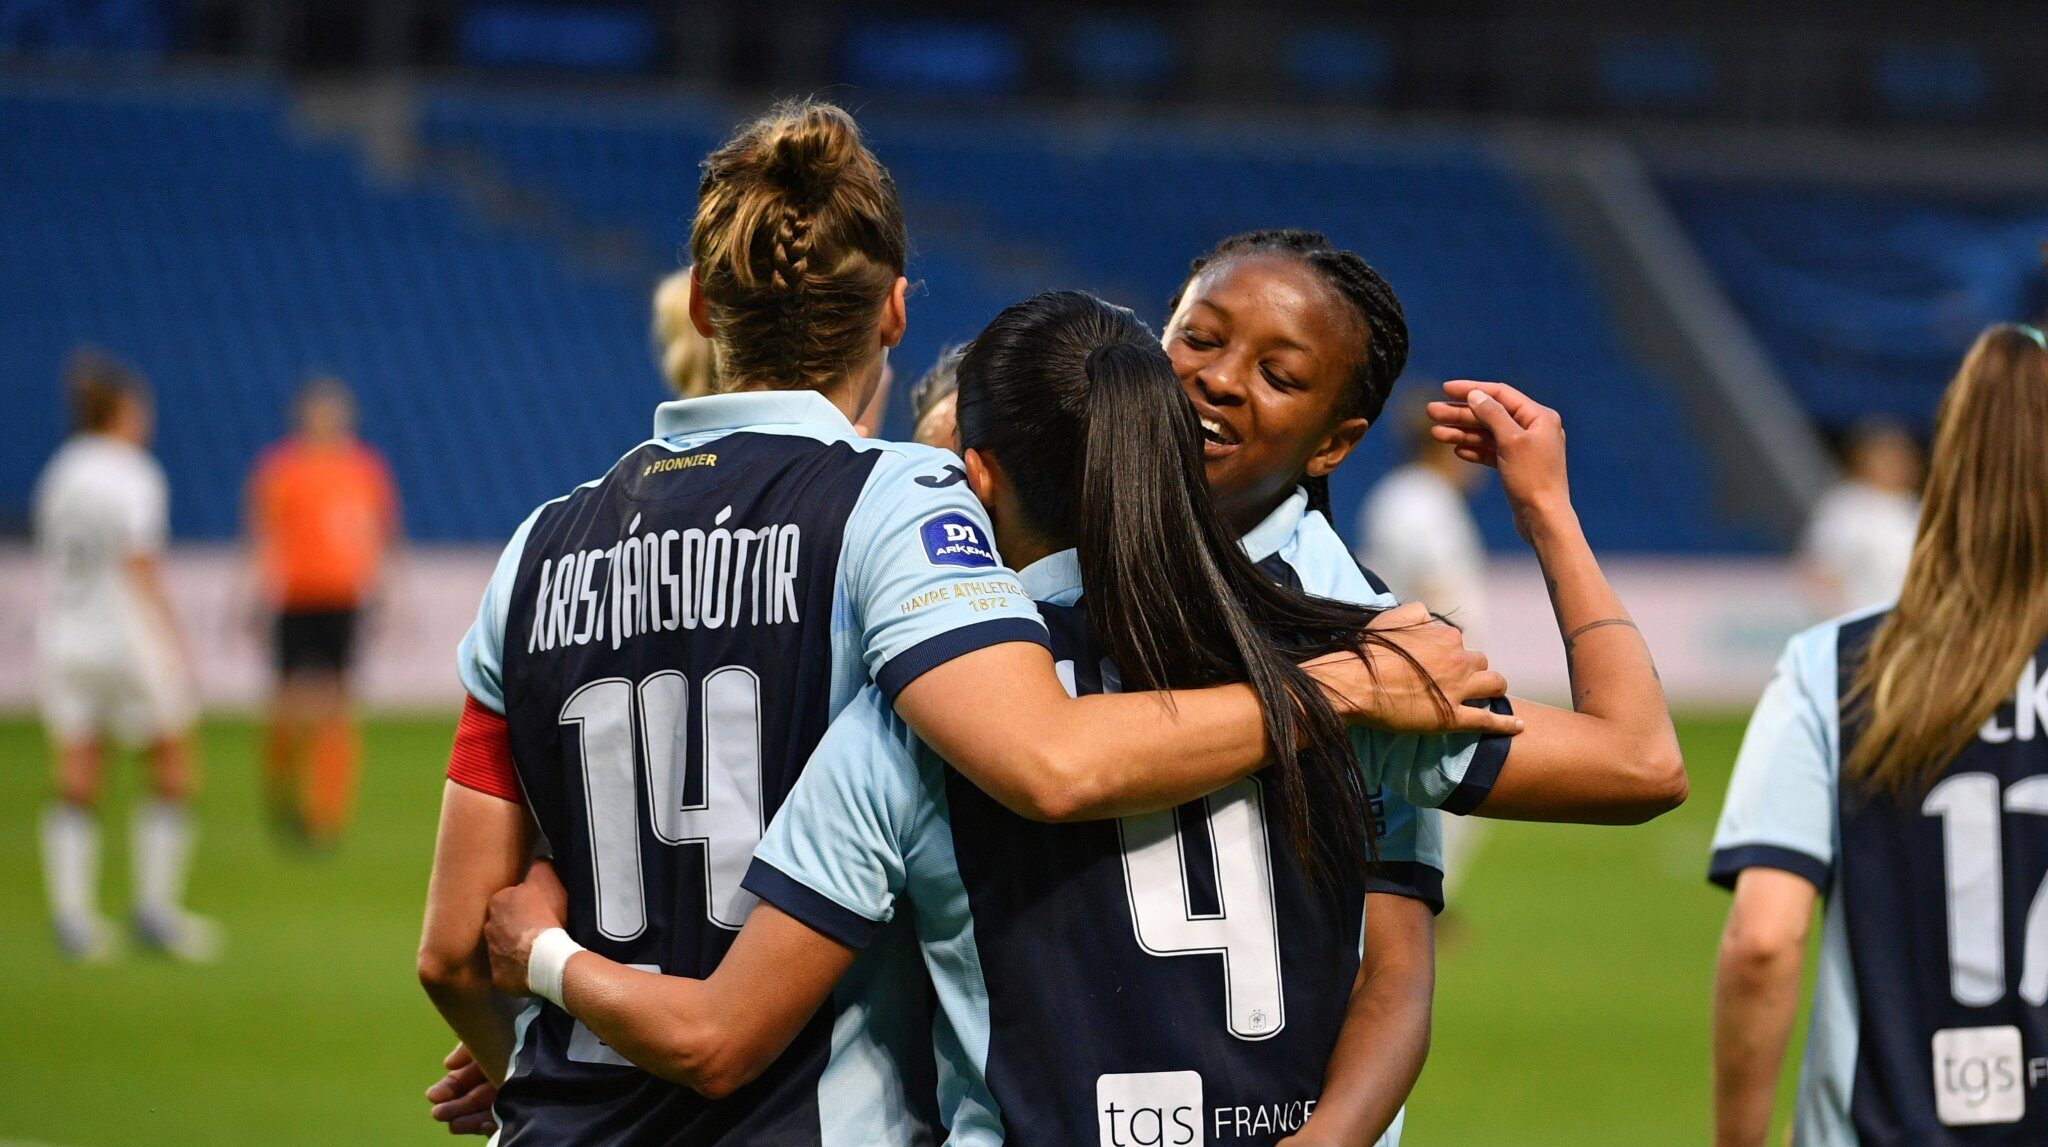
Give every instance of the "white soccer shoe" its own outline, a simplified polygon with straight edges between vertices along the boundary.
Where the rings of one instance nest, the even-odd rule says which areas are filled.
[[[53,923],[59,948],[66,958],[78,963],[95,965],[110,963],[119,954],[119,933],[108,920],[96,913],[82,912],[58,917]]]
[[[218,925],[211,919],[178,909],[137,912],[134,923],[137,940],[143,947],[190,964],[209,964],[219,959],[224,947],[224,937]]]

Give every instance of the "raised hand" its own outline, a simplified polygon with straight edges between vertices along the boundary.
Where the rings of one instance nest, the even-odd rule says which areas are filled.
[[[1431,437],[1452,446],[1457,455],[1466,461],[1498,468],[1519,532],[1528,541],[1531,518],[1570,509],[1564,430],[1558,412],[1532,400],[1514,387],[1499,383],[1456,380],[1442,384],[1449,400],[1429,403],[1427,410],[1433,422]]]

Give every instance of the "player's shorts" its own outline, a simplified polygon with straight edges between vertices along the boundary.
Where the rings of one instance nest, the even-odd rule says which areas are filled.
[[[352,664],[359,614],[359,610],[351,608],[287,609],[277,615],[274,638],[276,670],[282,674],[304,671],[343,672]]]
[[[60,743],[75,743],[105,736],[129,746],[148,745],[186,732],[196,719],[196,705],[186,679],[166,650],[151,648],[132,658],[115,660],[96,658],[88,660],[44,659],[42,698],[43,719],[51,736]]]

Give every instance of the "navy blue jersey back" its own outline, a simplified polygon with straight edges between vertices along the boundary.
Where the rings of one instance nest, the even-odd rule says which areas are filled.
[[[1872,792],[1845,777],[1840,788],[1840,892],[1861,1018],[1851,1116],[1862,1145],[2048,1144],[2048,972],[2048,671],[2048,645],[2031,662],[2014,699],[2004,704],[1928,790],[1904,799]],[[1883,613],[1843,625],[1838,641],[1838,689],[1846,695]],[[1843,703],[1840,758],[1847,761],[1862,730],[1853,710]]]
[[[959,877],[970,903],[990,1015],[986,1073],[1011,1145],[1269,1143],[1298,1128],[1318,1095],[1357,971],[1365,882],[1362,872],[1327,891],[1312,890],[1269,803],[1277,784],[1264,772],[1168,812],[1093,823],[1054,826],[1021,819],[954,772],[945,786]],[[1040,603],[1060,671],[1081,695],[1116,689],[1114,672],[1092,640],[1083,606]]]
[[[532,524],[514,581],[504,643],[504,696],[514,759],[529,802],[569,892],[571,933],[593,950],[625,964],[699,978],[716,967],[755,900],[739,886],[755,844],[830,721],[832,619],[843,528],[878,454],[789,434],[735,433],[693,456],[653,443],[628,454],[602,479],[543,509]],[[767,1074],[734,1097],[717,1104],[630,1067],[558,1008],[545,1006],[523,1034],[518,1071],[499,1094],[506,1143],[805,1143],[817,1138],[816,1081],[829,1048],[830,1008],[819,1014]]]

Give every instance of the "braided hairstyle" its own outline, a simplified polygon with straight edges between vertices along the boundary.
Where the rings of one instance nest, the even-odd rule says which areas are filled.
[[[1327,653],[1372,645],[1415,665],[1384,629],[1367,630],[1375,611],[1285,587],[1257,570],[1217,506],[1203,473],[1200,423],[1158,339],[1132,312],[1082,292],[1053,290],[1006,308],[967,347],[957,368],[960,443],[995,456],[1012,485],[1022,519],[1049,543],[1077,549],[1091,632],[1130,690],[1189,688],[1244,680],[1259,697],[1272,756],[1262,795],[1315,887],[1335,894],[1341,875],[1360,871],[1376,854],[1377,826],[1348,732],[1298,661]],[[1450,714],[1450,703],[1431,685],[1440,713]]]
[[[839,384],[873,352],[878,310],[907,265],[907,236],[894,180],[866,147],[853,117],[832,103],[788,100],[745,126],[706,159],[691,236],[691,252],[713,329],[720,391],[745,383],[775,388],[827,390]]]
[[[1403,307],[1388,282],[1356,252],[1337,248],[1322,233],[1297,229],[1266,229],[1230,236],[1191,263],[1188,276],[1169,303],[1169,314],[1176,312],[1188,286],[1207,269],[1248,255],[1274,255],[1293,259],[1311,268],[1352,307],[1362,324],[1365,340],[1354,357],[1351,395],[1339,416],[1378,420],[1408,357],[1409,335]],[[1332,516],[1327,477],[1311,477],[1304,480],[1311,508]]]

